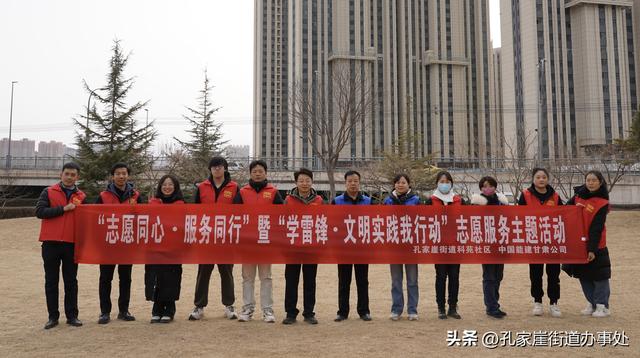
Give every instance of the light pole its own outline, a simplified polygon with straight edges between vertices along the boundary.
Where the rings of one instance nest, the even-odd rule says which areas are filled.
[[[538,79],[538,87],[537,96],[538,100],[537,107],[537,128],[537,136],[538,150],[537,148],[538,162],[541,163],[542,161],[542,140],[543,142],[542,133],[542,109],[543,99],[541,95],[542,89],[542,81],[545,81],[545,59],[543,58],[538,61],[537,65]]]
[[[11,167],[11,152],[12,130],[12,115],[13,109],[14,89],[14,85],[19,82],[15,81],[11,81],[11,95],[10,116],[9,136],[8,147],[8,152],[6,160],[6,166],[9,170]]]

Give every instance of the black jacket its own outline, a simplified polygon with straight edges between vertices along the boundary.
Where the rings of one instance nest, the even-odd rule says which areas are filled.
[[[595,253],[595,259],[587,264],[568,265],[564,265],[563,268],[570,276],[596,281],[604,280],[611,278],[611,263],[608,248],[597,249],[605,226],[606,219],[609,209],[607,205],[597,212],[589,228],[588,236],[589,238],[587,251]],[[567,202],[567,205],[575,205],[576,196],[586,200],[593,197],[598,197],[609,200],[608,192],[603,186],[597,192],[590,192],[584,185],[574,188],[575,196]]]
[[[48,189],[50,188],[45,188],[41,193],[37,202],[36,207],[35,213],[37,218],[42,219],[48,219],[64,215],[64,206],[51,207],[51,206],[48,194]],[[68,201],[72,194],[78,191],[77,186],[70,190],[66,190],[60,181],[60,186],[65,192]],[[87,199],[85,197],[83,203],[87,203]]]

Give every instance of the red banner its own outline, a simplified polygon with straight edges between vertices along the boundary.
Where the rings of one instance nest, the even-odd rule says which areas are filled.
[[[585,236],[580,208],[572,206],[549,208],[545,207],[489,206],[438,207],[426,206],[310,206],[302,209],[281,205],[266,206],[185,204],[181,205],[82,205],[75,210],[76,262],[89,264],[256,263],[367,263],[377,264],[400,263],[584,263],[587,257]]]

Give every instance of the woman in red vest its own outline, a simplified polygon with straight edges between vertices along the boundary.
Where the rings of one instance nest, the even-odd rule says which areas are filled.
[[[439,319],[445,319],[449,317],[456,319],[462,319],[457,311],[457,307],[459,287],[459,280],[460,264],[435,264],[436,277],[435,285]],[[446,171],[441,171],[436,176],[436,183],[437,187],[425,203],[426,205],[443,206],[460,206],[465,204],[462,198],[453,192],[453,179],[450,173]],[[448,300],[449,308],[448,313],[445,309],[445,292],[447,285],[447,276],[448,278]]]
[[[547,170],[543,168],[534,168],[532,172],[532,183],[530,187],[522,191],[517,205],[525,205],[539,207],[555,207],[563,204],[559,196],[552,186],[548,184],[550,176]],[[561,317],[561,312],[557,303],[560,296],[560,264],[546,264],[547,282],[547,292],[550,302],[549,310],[552,317]],[[545,264],[529,264],[529,273],[531,284],[530,294],[534,299],[533,315],[538,316],[543,316],[543,311],[542,298],[544,295],[542,278],[545,270]]]
[[[150,272],[152,270],[151,282],[144,282],[150,284],[151,296],[154,303],[152,310],[152,316],[151,323],[168,323],[173,320],[176,310],[175,302],[179,299],[182,271],[182,266],[179,264],[169,264],[165,265],[149,265]],[[153,205],[185,204],[178,178],[169,174],[162,177],[159,181],[155,196],[149,203]]]
[[[609,303],[610,289],[609,280],[611,276],[611,265],[608,250],[606,244],[606,230],[605,223],[609,208],[609,198],[606,181],[600,171],[589,171],[585,177],[585,184],[575,188],[575,196],[567,202],[567,205],[577,205],[582,207],[585,230],[588,234],[587,250],[588,254],[588,263],[580,265],[571,265],[572,270],[571,276],[579,278],[583,292],[589,304],[582,312],[582,314],[600,318],[610,316]]]
[[[295,323],[299,312],[297,308],[298,294],[298,287],[301,271],[303,276],[303,313],[304,321],[310,324],[318,324],[314,310],[316,295],[316,286],[317,264],[285,264],[285,299],[284,303],[286,314],[283,324],[291,324]],[[312,188],[313,182],[313,172],[307,168],[302,168],[294,173],[294,179],[297,186],[290,191],[285,200],[285,204],[296,208],[300,208],[309,205],[323,205],[323,198]]]

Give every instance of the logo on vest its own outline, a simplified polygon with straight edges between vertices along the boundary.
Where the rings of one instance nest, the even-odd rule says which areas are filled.
[[[77,206],[78,205],[82,204],[81,203],[80,199],[76,197],[77,198],[73,198],[72,203]]]
[[[269,192],[264,192],[263,194],[263,198],[268,199],[270,199],[272,196],[273,195]]]
[[[232,196],[232,192],[230,191],[224,191],[223,196],[226,198],[231,198]]]
[[[133,205],[137,203],[135,202],[137,202],[135,198],[130,198],[129,200],[129,204]]]
[[[584,208],[589,212],[592,213],[594,210],[594,206],[590,204],[586,204],[588,205]]]

